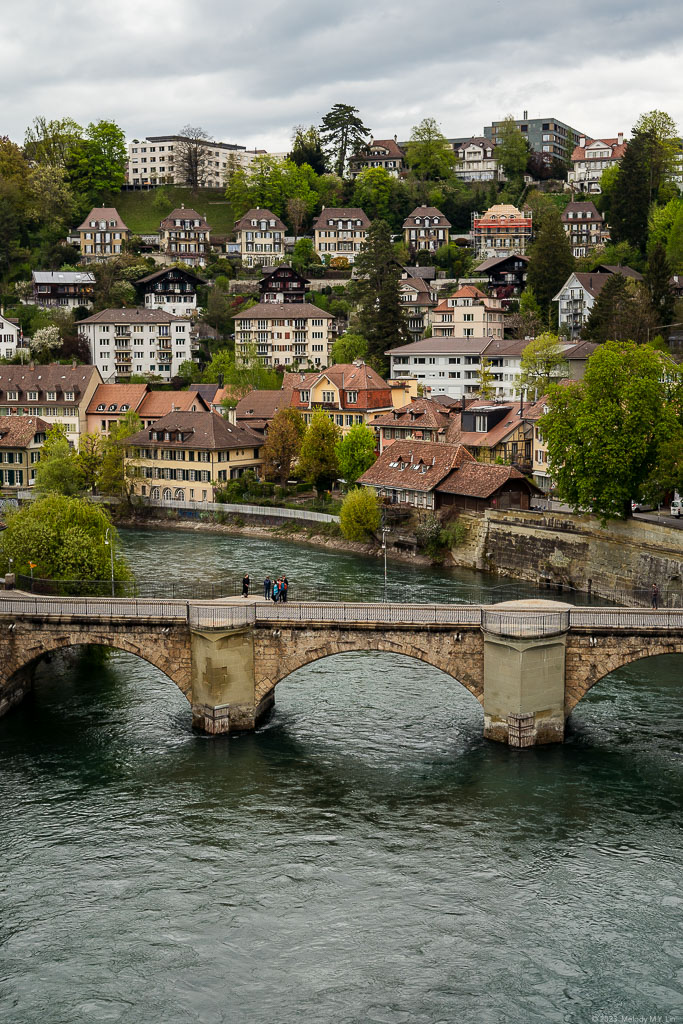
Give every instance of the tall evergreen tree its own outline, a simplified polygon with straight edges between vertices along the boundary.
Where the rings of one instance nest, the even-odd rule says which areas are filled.
[[[574,268],[574,258],[572,253],[570,240],[564,229],[558,209],[553,204],[542,211],[535,241],[530,248],[527,281],[545,317],[549,314],[552,299],[562,286]]]
[[[402,270],[395,258],[389,225],[384,220],[376,220],[371,224],[362,248],[355,262],[356,271],[359,279],[356,287],[360,309],[358,331],[368,342],[368,361],[383,375],[388,367],[384,351],[409,341],[407,326],[400,306],[398,284]]]
[[[317,128],[312,125],[307,129],[300,125],[296,125],[293,130],[292,149],[288,158],[298,166],[308,164],[318,175],[326,173],[327,163],[320,134]]]
[[[619,307],[627,300],[626,279],[622,274],[612,274],[604,284],[596,299],[582,333],[582,338],[598,342],[604,342],[610,339],[617,339],[617,323]]]
[[[339,176],[343,175],[348,157],[365,143],[370,133],[363,123],[356,108],[347,104],[337,103],[332,108],[322,119],[320,134],[333,162],[333,168]]]
[[[620,165],[619,173],[612,187],[610,207],[610,218],[611,234],[613,242],[626,241],[644,253],[647,240],[648,220],[651,197],[651,157],[656,141],[650,131],[636,133],[628,145]]]
[[[672,272],[664,246],[660,241],[653,248],[648,260],[645,278],[653,311],[661,326],[671,324],[674,319],[675,296],[671,288],[670,281]]]

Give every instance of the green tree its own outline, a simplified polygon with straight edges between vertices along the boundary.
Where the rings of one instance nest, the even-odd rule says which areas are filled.
[[[292,258],[292,265],[299,273],[303,273],[312,265],[319,262],[319,258],[315,251],[313,240],[307,237],[303,237],[298,239],[294,246]]]
[[[176,377],[182,387],[186,387],[191,384],[200,382],[202,378],[202,372],[197,363],[193,360],[185,360],[180,365],[176,373]]]
[[[652,197],[651,176],[651,156],[656,144],[651,131],[635,133],[628,145],[620,164],[619,173],[613,186],[610,198],[609,220],[613,242],[626,241],[644,253],[647,239],[648,217]]]
[[[326,163],[326,158],[320,134],[317,128],[312,125],[306,130],[302,125],[296,125],[293,131],[292,142],[292,149],[288,158],[298,165],[308,164],[318,175],[324,174],[327,168]]]
[[[651,198],[655,198],[663,184],[675,174],[679,152],[679,135],[676,123],[665,111],[654,110],[640,115],[633,127],[634,135],[647,134],[651,140],[649,156],[649,185]]]
[[[276,412],[269,426],[265,444],[261,450],[265,474],[268,479],[278,478],[281,485],[285,485],[299,456],[306,427],[304,420],[298,410],[291,408],[283,408]]]
[[[382,218],[386,220],[390,220],[394,185],[394,180],[387,170],[381,167],[370,167],[358,174],[354,181],[353,202],[354,206],[361,208],[371,220]]]
[[[574,258],[572,254],[571,243],[563,227],[559,210],[553,205],[543,210],[534,241],[529,250],[529,261],[527,273],[527,285],[531,288],[544,316],[549,316],[552,299],[567,279],[574,268]]]
[[[134,578],[119,549],[117,533],[105,508],[84,499],[53,493],[7,513],[7,529],[3,532],[0,563],[6,573],[11,568],[20,574],[29,575],[31,562],[36,564],[35,576],[56,580],[106,581],[110,579],[111,567],[109,542],[114,544],[114,577],[116,581],[127,581]]]
[[[133,460],[124,464],[125,448],[125,440],[142,429],[142,422],[136,412],[130,410],[110,429],[108,437],[104,439],[102,463],[98,486],[102,493],[123,497],[130,505],[133,491],[134,480],[137,468]]]
[[[24,152],[27,159],[33,164],[65,170],[69,164],[73,151],[83,139],[83,128],[72,119],[67,117],[49,121],[43,116],[34,118],[32,125],[25,132]]]
[[[340,477],[344,479],[347,485],[353,485],[358,479],[376,460],[375,450],[377,441],[373,430],[365,424],[355,424],[337,444],[337,460]]]
[[[417,125],[412,128],[411,136],[406,151],[406,160],[409,167],[422,181],[436,181],[448,178],[456,162],[454,151],[441,131],[438,122],[433,118],[425,118]]]
[[[482,355],[480,363],[479,379],[478,384],[479,384],[478,391],[480,397],[487,400],[493,398],[495,394],[495,379],[491,367],[491,362]]]
[[[365,144],[370,133],[359,116],[359,111],[353,106],[347,104],[337,103],[332,108],[323,118],[319,131],[322,142],[329,156],[335,171],[339,176],[343,177],[348,157]]]
[[[619,274],[611,274],[598,295],[582,333],[583,339],[599,342],[608,340],[645,342],[653,328],[657,326],[658,320],[652,309],[649,293],[643,285]]]
[[[355,262],[356,273],[358,278],[356,287],[359,306],[358,332],[367,340],[369,360],[379,373],[386,372],[386,350],[406,342],[409,338],[404,316],[400,307],[398,285],[401,269],[394,256],[389,225],[385,221],[376,220],[371,225]]]
[[[369,540],[379,530],[381,523],[381,512],[378,498],[374,489],[369,487],[359,487],[349,491],[343,501],[340,513],[340,527],[343,535],[347,540],[363,542]]]
[[[298,467],[299,472],[304,479],[310,480],[318,492],[330,488],[338,476],[338,469],[336,453],[336,446],[339,435],[339,430],[324,410],[317,410],[313,413],[301,445]]]
[[[350,364],[359,359],[365,360],[368,353],[368,347],[366,339],[359,334],[351,332],[345,332],[334,341],[331,350],[331,360],[333,364]]]
[[[55,424],[46,432],[46,439],[40,453],[40,459],[36,467],[35,488],[38,493],[50,492],[63,495],[78,495],[84,487],[84,481],[81,464],[77,454],[68,441],[65,429],[60,425]]]
[[[508,115],[503,121],[497,133],[498,141],[494,151],[494,157],[497,164],[503,171],[507,178],[512,181],[521,181],[526,170],[529,152],[526,141],[516,124],[513,115]]]
[[[78,462],[84,487],[94,493],[101,473],[104,452],[102,436],[97,433],[85,433],[80,440],[78,455]]]
[[[679,273],[683,272],[683,203],[675,217],[670,230],[667,242],[667,257],[670,265],[674,273]]]
[[[536,337],[524,348],[521,358],[519,383],[519,390],[532,394],[536,393],[540,396],[546,394],[551,383],[555,382],[559,379],[568,375],[569,370],[564,353],[564,348],[557,335],[547,332]]]
[[[28,192],[26,210],[28,217],[40,222],[50,229],[58,229],[69,222],[73,215],[76,207],[75,198],[66,180],[66,173],[62,168],[48,165],[38,165],[32,169],[28,179]]]
[[[657,326],[671,324],[674,319],[675,296],[670,283],[672,272],[663,243],[659,242],[652,249],[648,258],[645,280],[649,294],[653,312],[659,322]]]
[[[682,406],[681,370],[668,357],[648,346],[638,346],[631,342],[608,341],[598,349],[588,361],[583,381],[549,387],[550,412],[539,423],[547,442],[550,468],[560,497],[575,509],[590,508],[604,521],[630,514],[632,498],[641,496],[644,484],[657,464],[661,447],[680,433]]]
[[[245,168],[237,164],[233,156],[229,161],[225,195],[236,222],[251,208],[251,197],[249,176]]]
[[[90,204],[94,204],[108,194],[119,192],[125,181],[125,171],[127,159],[127,153],[124,133],[114,121],[101,120],[97,122],[91,122],[86,129],[84,138],[76,143],[71,151],[67,166],[69,181],[76,195],[83,197]]]

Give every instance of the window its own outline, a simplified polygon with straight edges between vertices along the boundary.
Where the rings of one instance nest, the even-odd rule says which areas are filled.
[[[334,391],[322,391],[322,401],[326,403],[333,403],[335,399]]]
[[[356,404],[358,396],[358,391],[347,391],[346,394],[347,402],[350,404]]]

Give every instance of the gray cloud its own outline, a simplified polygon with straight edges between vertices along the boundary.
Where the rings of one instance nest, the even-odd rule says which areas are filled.
[[[71,116],[83,123],[102,117],[116,119],[129,137],[177,130],[186,123],[199,124],[217,139],[277,150],[288,148],[292,125],[316,123],[335,101],[353,103],[376,136],[408,137],[411,127],[425,116],[435,116],[448,136],[479,134],[483,125],[508,113],[555,116],[592,135],[628,132],[639,113],[656,107],[667,110],[683,129],[680,59],[683,31],[674,0],[656,0],[648,10],[634,0],[604,0],[599,6],[583,0],[552,7],[544,0],[472,5],[444,0],[423,0],[419,6],[402,0],[347,0],[340,6],[314,0],[273,0],[247,5],[229,0],[121,0],[113,6],[78,0],[45,5],[43,0],[28,0],[3,11],[3,59],[0,65],[0,95],[3,99],[0,131],[20,141],[33,116]]]

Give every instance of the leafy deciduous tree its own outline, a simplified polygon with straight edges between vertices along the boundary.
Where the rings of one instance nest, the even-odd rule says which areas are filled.
[[[40,459],[36,467],[35,488],[38,493],[50,492],[63,495],[78,495],[83,488],[84,482],[81,464],[77,453],[70,445],[64,428],[60,425],[55,424],[47,431],[46,438],[40,453]]]
[[[381,523],[381,512],[378,498],[374,489],[370,487],[353,488],[345,497],[340,512],[340,527],[343,535],[346,539],[354,541],[368,541],[379,528]]]
[[[180,131],[180,141],[176,142],[175,155],[175,172],[178,179],[185,185],[195,189],[206,184],[209,161],[207,142],[211,142],[212,138],[203,128],[187,124]]]
[[[377,443],[374,431],[365,424],[355,424],[337,444],[337,458],[339,473],[349,486],[354,484],[358,479],[376,460],[375,448]]]
[[[331,360],[333,364],[350,364],[359,359],[366,359],[368,352],[367,340],[361,335],[351,332],[346,332],[335,340],[332,346],[331,353]]]
[[[336,446],[339,435],[339,430],[323,410],[316,410],[312,416],[301,445],[298,468],[303,477],[310,480],[317,491],[328,489],[338,476]]]
[[[283,486],[291,475],[292,467],[298,459],[306,429],[306,424],[297,409],[285,408],[277,411],[269,426],[266,441],[262,449],[262,457],[264,461],[264,471],[267,478],[277,477]]]
[[[536,337],[524,348],[521,358],[519,384],[519,389],[531,394],[536,393],[540,396],[546,393],[551,383],[556,382],[559,378],[567,376],[569,368],[564,355],[564,349],[557,335],[547,332]]]
[[[448,177],[455,163],[455,155],[452,148],[441,131],[439,125],[434,118],[425,118],[417,125],[412,128],[411,136],[406,151],[406,161],[413,172],[422,180],[437,181]]]
[[[503,121],[497,134],[498,142],[494,151],[494,157],[498,165],[503,171],[508,179],[513,180],[522,179],[527,166],[529,151],[527,143],[516,124],[513,115],[508,115]]]

